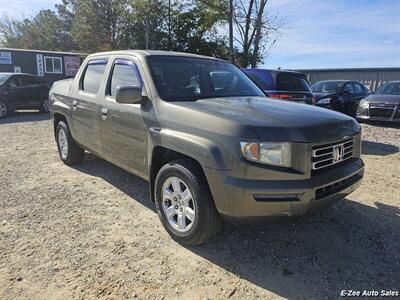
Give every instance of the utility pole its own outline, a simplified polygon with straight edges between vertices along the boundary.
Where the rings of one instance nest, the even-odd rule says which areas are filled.
[[[234,62],[234,58],[233,39],[233,0],[229,0],[229,12],[228,16],[229,20],[228,19],[229,27],[229,42],[230,56],[231,62]]]
[[[171,0],[169,0],[168,13],[168,20],[169,18],[168,25],[168,50],[171,51]]]
[[[149,18],[146,19],[145,32],[145,48],[146,50],[149,49]],[[151,8],[151,0],[148,0],[148,8],[147,6],[148,12],[150,12]]]

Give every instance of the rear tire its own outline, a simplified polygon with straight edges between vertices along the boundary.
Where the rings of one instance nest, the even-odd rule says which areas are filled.
[[[7,103],[5,101],[0,99],[0,119],[3,118],[4,118],[8,115],[9,111]]]
[[[157,175],[155,183],[155,196],[157,212],[164,227],[174,240],[185,245],[195,245],[200,244],[214,236],[221,230],[222,220],[216,208],[206,179],[200,167],[194,162],[190,160],[184,159],[170,162],[162,167]]]
[[[58,148],[59,155],[61,159],[65,164],[70,165],[75,164],[81,162],[84,156],[84,151],[75,141],[72,137],[68,125],[63,121],[57,122],[56,133],[56,140]]]

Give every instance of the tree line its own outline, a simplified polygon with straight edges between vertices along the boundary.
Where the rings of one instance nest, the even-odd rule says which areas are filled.
[[[27,18],[17,18],[3,15],[0,20],[0,43],[2,47],[60,51],[76,51],[88,53],[111,50],[126,49],[152,49],[188,52],[218,57],[232,61],[243,67],[256,67],[264,58],[269,48],[274,45],[283,25],[277,15],[272,15],[267,12],[267,0],[138,0],[62,0],[60,4],[56,4],[54,9],[41,10],[34,16]]]

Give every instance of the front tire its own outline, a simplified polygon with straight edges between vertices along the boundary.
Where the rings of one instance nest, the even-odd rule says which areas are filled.
[[[0,119],[3,118],[5,118],[9,112],[7,103],[3,100],[0,99]]]
[[[56,130],[56,138],[58,149],[59,155],[61,159],[65,164],[70,165],[78,163],[83,159],[84,155],[84,151],[75,141],[72,137],[68,125],[64,121],[60,121],[57,125]]]
[[[184,159],[171,162],[163,166],[160,170],[156,178],[155,185],[156,208],[160,219],[164,227],[174,240],[185,245],[195,245],[200,244],[217,234],[221,228],[222,222],[221,218],[217,211],[210,191],[206,180],[202,171],[198,165],[192,161]]]

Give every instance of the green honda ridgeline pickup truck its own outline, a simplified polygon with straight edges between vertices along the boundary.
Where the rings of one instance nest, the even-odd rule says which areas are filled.
[[[50,106],[54,119],[55,136],[61,160],[68,165],[80,162],[86,150],[128,171],[149,181],[150,194],[164,227],[173,238],[184,244],[199,244],[217,233],[221,225],[221,218],[240,219],[301,215],[344,197],[356,189],[361,183],[364,171],[364,164],[360,157],[360,127],[354,119],[343,114],[321,108],[266,98],[261,89],[233,64],[219,59],[189,54],[158,51],[119,51],[93,54],[87,57],[74,79],[56,82],[50,90]]]

